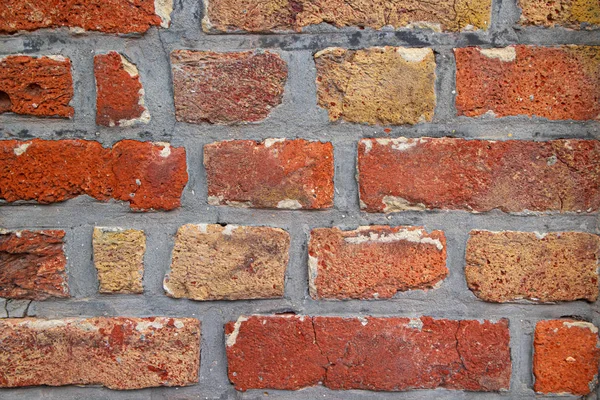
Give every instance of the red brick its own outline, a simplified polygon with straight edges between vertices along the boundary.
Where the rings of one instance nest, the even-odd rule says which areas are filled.
[[[25,142],[10,140],[0,142],[0,198],[12,202],[20,200],[32,200],[42,203],[60,202],[83,194],[105,201],[111,198],[129,202],[132,209],[139,210],[169,210],[180,206],[180,197],[188,178],[186,169],[185,148],[173,148],[167,143],[138,142],[131,140],[124,140],[107,149],[97,142],[81,140],[64,140],[52,141],[36,139]]]
[[[600,118],[600,47],[586,46],[539,47],[521,45],[498,49],[463,48],[454,50],[457,68],[456,83],[457,92],[456,103],[458,114],[472,117],[490,113],[498,117],[520,115],[544,117],[551,120],[591,120]]]
[[[136,66],[116,51],[105,54],[94,56],[94,70],[96,82],[96,124],[107,126],[130,126],[137,122],[149,123],[150,115],[144,104],[144,92]]]
[[[597,0],[554,0],[550,2],[547,0],[518,0],[518,6],[522,9],[522,14],[519,22],[523,25],[531,25],[549,27],[559,26],[574,29],[594,29],[600,26],[600,2]]]
[[[600,362],[600,343],[598,339],[598,329],[590,323],[572,320],[550,320],[538,322],[535,329],[534,342],[533,370],[535,378],[534,390],[539,393],[569,393],[583,396],[592,392],[597,384],[598,367]]]
[[[445,237],[443,231],[433,231],[430,235],[421,227],[364,226],[352,231],[343,231],[337,228],[321,228],[312,230],[309,245],[309,271],[310,293],[313,298],[347,299],[390,298],[398,291],[436,287],[447,275]]]
[[[177,50],[171,54],[176,120],[192,123],[208,122],[218,124],[230,124],[261,121],[268,116],[272,108],[281,103],[287,76],[287,65],[277,54],[269,52],[243,52],[221,53],[202,51]]]
[[[204,165],[207,172],[209,204],[260,208],[311,209],[330,208],[333,204],[333,146],[329,143],[313,142],[301,139],[292,140],[276,139],[268,139],[260,143],[249,140],[237,140],[212,143],[204,146]]]
[[[0,229],[0,298],[40,300],[44,300],[50,297],[70,297],[65,269],[66,265],[66,258],[63,248],[65,232],[61,230],[27,231],[6,231]]]
[[[600,142],[593,140],[559,140],[543,142],[523,141],[492,141],[443,138],[427,138],[413,139],[400,138],[396,139],[364,139],[359,142],[358,166],[361,207],[370,212],[387,212],[409,210],[440,209],[454,209],[481,212],[497,209],[507,212],[523,212],[527,211],[544,212],[597,212],[600,207],[600,165],[597,161],[600,157]]]
[[[440,388],[475,391],[490,391],[509,390],[511,370],[508,321],[490,322],[445,320],[423,317],[415,319],[403,318],[357,318],[290,316],[252,316],[239,318],[236,323],[230,322],[226,326],[229,378],[238,390],[259,389],[264,388],[294,390],[320,383],[334,390],[362,389],[381,391],[396,391]]]
[[[86,319],[73,318],[57,320],[28,319],[0,319],[0,341],[2,348],[0,355],[0,387],[15,387],[39,385],[57,386],[68,385],[102,385],[112,389],[135,389],[159,386],[181,386],[193,384],[198,381],[200,350],[200,324],[198,320],[189,318],[152,317],[148,318],[98,317]]]
[[[110,33],[142,33],[146,31],[152,26],[168,27],[173,4],[172,0],[104,0],[100,1],[90,0],[48,0],[33,2],[26,0],[10,0],[0,2],[0,33],[14,33],[21,30],[30,31],[45,28],[57,28],[64,27]]]
[[[71,70],[71,63],[69,59],[61,56],[48,56],[34,57],[22,55],[15,55],[0,58],[0,113],[9,112],[13,113],[48,117],[62,117],[69,118],[73,116],[74,110],[69,104],[73,96],[73,86]]]

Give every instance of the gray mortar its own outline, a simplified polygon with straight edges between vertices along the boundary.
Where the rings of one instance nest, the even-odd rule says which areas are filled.
[[[466,241],[470,229],[537,231],[541,232],[570,230],[600,233],[600,221],[597,214],[510,215],[497,211],[480,214],[452,211],[405,212],[390,215],[365,213],[359,210],[355,168],[358,139],[366,137],[394,137],[449,136],[501,140],[513,139],[546,140],[561,138],[600,139],[600,122],[549,121],[542,118],[515,117],[496,119],[455,117],[454,98],[454,60],[451,48],[475,45],[494,48],[511,44],[579,44],[600,45],[600,31],[573,31],[564,29],[514,28],[520,12],[514,1],[494,0],[492,26],[488,32],[440,33],[423,30],[361,30],[353,28],[337,29],[324,25],[309,28],[303,34],[239,35],[207,35],[200,30],[201,0],[175,0],[172,28],[165,30],[152,29],[144,35],[114,36],[97,33],[73,34],[66,29],[0,36],[0,56],[17,53],[36,55],[61,54],[72,59],[75,87],[73,120],[45,119],[5,114],[0,115],[0,138],[28,140],[35,137],[49,139],[80,138],[99,141],[107,147],[122,139],[165,141],[186,148],[190,179],[182,198],[182,208],[170,212],[132,213],[126,203],[100,203],[86,196],[54,205],[6,204],[0,205],[0,227],[11,229],[65,228],[71,299],[32,302],[27,314],[45,318],[88,316],[187,316],[202,320],[202,359],[199,385],[182,388],[157,388],[123,392],[94,387],[0,389],[0,399],[153,399],[399,399],[543,399],[552,397],[534,396],[531,367],[533,331],[537,320],[577,315],[600,326],[599,305],[579,301],[549,305],[484,303],[468,290],[463,272]],[[509,318],[513,372],[510,392],[496,394],[438,390],[385,393],[362,391],[332,391],[320,386],[295,392],[264,390],[237,393],[227,379],[223,324],[243,314],[270,314],[288,311],[310,315],[389,316],[489,319]],[[438,290],[400,292],[394,299],[375,301],[313,301],[308,295],[306,246],[311,228],[337,226],[346,229],[368,224],[423,225],[427,230],[440,229],[446,232],[449,276]],[[329,46],[356,48],[385,45],[434,48],[437,62],[437,106],[433,123],[393,127],[388,135],[378,126],[329,122],[326,111],[317,107],[313,53]],[[302,138],[332,142],[335,150],[335,208],[327,211],[295,211],[240,209],[207,205],[206,179],[202,164],[202,145],[226,139],[263,139],[272,137]],[[284,299],[271,300],[198,302],[168,298],[162,290],[162,279],[169,266],[176,228],[186,223],[224,223],[273,226],[289,230],[292,242]],[[288,62],[289,76],[282,104],[262,123],[235,126],[197,125],[175,122],[169,55],[175,49],[237,51],[259,48],[278,52]],[[146,93],[146,103],[152,118],[149,124],[126,128],[108,128],[95,126],[95,87],[92,55],[112,50],[122,52],[137,65]],[[101,226],[143,229],[147,235],[143,295],[109,295],[97,293],[97,276],[92,260],[92,227]],[[8,305],[0,305],[0,317],[7,315]],[[588,398],[597,399],[599,391]]]

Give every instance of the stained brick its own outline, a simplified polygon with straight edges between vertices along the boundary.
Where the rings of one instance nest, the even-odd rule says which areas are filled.
[[[553,0],[551,3],[546,0],[518,0],[518,4],[522,11],[520,22],[523,25],[531,25],[549,27],[554,27],[559,26],[573,29],[590,28],[597,27],[600,23],[600,3],[596,0]]]

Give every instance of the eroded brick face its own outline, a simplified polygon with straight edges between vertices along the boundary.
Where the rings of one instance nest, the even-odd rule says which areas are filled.
[[[553,0],[551,3],[546,0],[519,0],[518,4],[522,11],[520,23],[524,25],[532,25],[548,27],[562,26],[573,29],[590,28],[600,25],[600,3],[596,0]]]
[[[146,31],[152,26],[159,26],[168,27],[170,23],[170,14],[172,10],[172,0],[159,1],[151,0],[104,0],[100,1],[78,0],[47,0],[36,2],[25,0],[12,0],[0,2],[0,33],[14,33],[21,30],[30,31],[45,28],[57,28],[64,27],[110,33],[141,33]]]
[[[0,113],[9,112],[20,114],[48,117],[58,117],[69,118],[73,116],[74,110],[69,104],[73,96],[73,86],[71,70],[71,63],[69,59],[61,56],[48,56],[34,57],[22,55],[0,57]],[[0,2],[0,11],[3,6]]]
[[[430,234],[420,227],[365,226],[352,231],[343,231],[337,228],[320,228],[312,230],[309,245],[309,271],[310,291],[312,298],[341,299],[355,298],[359,299],[382,298],[390,298],[398,291],[433,288],[447,276],[445,237],[443,231],[434,231]]]
[[[28,318],[24,319],[0,319],[0,341],[3,350],[0,355],[0,387],[13,387],[43,385],[55,386],[70,385],[102,385],[112,389],[135,389],[159,386],[182,386],[197,383],[198,377],[200,350],[200,324],[198,320],[190,318],[151,317],[147,318],[98,317],[86,319],[74,319],[48,320]]]
[[[42,203],[51,203],[63,201],[84,194],[99,200],[114,199],[129,202],[132,209],[139,210],[169,210],[180,206],[180,197],[188,178],[186,167],[185,149],[172,147],[167,143],[140,142],[131,140],[124,140],[115,144],[112,149],[103,147],[99,142],[80,140],[48,140],[34,139],[30,141],[5,140],[0,142],[0,198],[10,202],[21,200],[32,200]]]
[[[467,245],[465,274],[469,288],[481,299],[494,302],[504,302],[523,299],[539,302],[572,301],[582,299],[592,302],[598,299],[598,267],[600,259],[600,236],[581,232],[566,232],[541,234],[525,232],[506,232],[472,231]]]
[[[533,371],[535,379],[534,390],[539,393],[567,393],[583,396],[592,392],[597,385],[596,378],[600,361],[600,343],[598,339],[598,329],[590,323],[572,320],[550,320],[537,322],[534,339]]]
[[[271,388],[275,389],[294,390],[320,383],[334,390],[361,389],[383,391],[396,391],[440,388],[476,391],[495,391],[509,389],[511,369],[508,321],[484,322],[465,320],[461,321],[429,318],[359,318],[290,316],[252,316],[239,318],[237,322],[230,322],[225,326],[229,378],[238,390]]]
[[[179,298],[189,298],[197,300],[230,300],[283,297],[285,273],[289,256],[290,237],[286,231],[277,228],[259,227],[244,227],[232,225],[195,225],[189,224],[183,226],[178,230],[172,255],[171,271],[166,275],[164,282],[165,291],[169,296]]]
[[[435,88],[435,58],[431,49],[423,48],[413,49],[397,47],[378,47],[361,50],[348,50],[340,48],[329,48],[315,54],[315,62],[317,70],[317,93],[319,106],[327,109],[330,120],[335,121],[342,119],[350,122],[387,125],[414,124],[432,120],[436,103]]]
[[[427,138],[413,139],[400,138],[396,139],[364,139],[359,142],[358,167],[361,207],[370,212],[389,212],[409,210],[450,209],[482,212],[497,209],[507,212],[535,211],[540,212],[596,212],[600,207],[600,165],[597,161],[600,157],[600,142],[593,140],[559,140],[543,142],[523,141],[494,141],[445,138]]]
[[[204,146],[204,165],[206,169],[208,185],[208,204],[261,208],[300,209],[315,209],[333,207],[333,176],[334,172],[332,144],[298,139],[294,140],[268,139],[260,143],[249,140],[237,140],[212,143]]]
[[[462,48],[454,50],[457,68],[456,83],[457,96],[456,103],[458,114],[472,117],[491,112],[498,117],[520,115],[544,117],[553,120],[592,120],[600,118],[600,46],[577,46],[543,47],[518,45],[499,49]]]
[[[171,54],[176,118],[180,121],[195,123],[208,122],[218,124],[229,124],[255,122],[265,119],[274,107],[281,103],[287,76],[287,66],[280,56],[271,52],[243,52],[221,53],[202,51],[176,50]]]
[[[65,232],[61,230],[24,231],[6,231],[0,229],[0,298],[17,299],[42,300],[52,297],[64,298],[69,296],[66,271],[66,257],[63,249]]]
[[[440,31],[456,31],[472,29],[487,29],[490,22],[491,0],[459,0],[455,1],[443,0],[432,2],[422,2],[415,0],[376,0],[370,1],[350,0],[208,0],[204,3],[206,12],[203,22],[203,29],[208,32],[235,32],[239,31],[258,32],[300,31],[306,26],[328,23],[338,27],[352,26],[379,29],[385,26],[402,27],[422,27]]]

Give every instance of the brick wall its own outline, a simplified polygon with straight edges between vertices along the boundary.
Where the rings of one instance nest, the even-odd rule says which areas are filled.
[[[544,399],[560,393],[597,399],[600,235],[600,5],[590,0],[337,1],[181,0],[0,1],[0,398],[12,399],[316,399]]]

